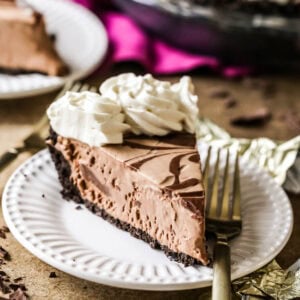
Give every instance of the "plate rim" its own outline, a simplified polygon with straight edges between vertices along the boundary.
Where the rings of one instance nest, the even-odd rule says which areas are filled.
[[[97,61],[92,65],[90,67],[83,70],[78,70],[66,76],[58,77],[60,76],[53,76],[59,79],[59,81],[49,86],[43,87],[22,91],[10,92],[0,93],[0,101],[11,100],[46,94],[53,91],[57,90],[64,85],[67,81],[72,80],[74,81],[82,79],[90,75],[95,72],[104,60],[108,50],[109,43],[108,36],[107,32],[103,23],[93,12],[81,5],[75,2],[68,0],[52,0],[49,2],[55,2],[53,1],[61,2],[67,5],[74,6],[84,11],[84,14],[87,14],[94,22],[98,24],[98,28],[101,32],[103,40],[101,44],[102,46],[99,51],[99,56]],[[31,73],[28,75],[34,74],[38,74],[36,73]],[[50,76],[44,75],[48,77],[54,77]]]
[[[43,149],[23,162],[12,174],[7,181],[4,188],[2,196],[2,210],[4,219],[12,234],[20,244],[32,254],[44,262],[72,276],[93,282],[110,286],[135,290],[160,291],[165,291],[186,290],[211,286],[212,282],[211,280],[207,280],[191,282],[173,283],[153,283],[149,282],[145,283],[137,280],[121,280],[114,278],[103,277],[102,274],[98,275],[93,275],[89,273],[85,273],[70,266],[63,264],[57,260],[46,254],[26,240],[24,236],[19,232],[10,218],[6,204],[8,196],[7,192],[14,179],[26,165],[31,163],[39,156],[43,157],[43,156],[48,154],[48,149]],[[233,280],[242,277],[255,271],[266,265],[280,253],[289,240],[293,230],[294,220],[293,209],[290,201],[286,193],[280,185],[275,181],[272,178],[266,171],[259,167],[260,172],[264,173],[271,179],[273,184],[280,188],[285,198],[286,203],[289,207],[290,221],[288,230],[283,241],[274,252],[259,263],[257,263],[253,266],[231,278]],[[246,162],[250,165],[256,165],[252,162]]]

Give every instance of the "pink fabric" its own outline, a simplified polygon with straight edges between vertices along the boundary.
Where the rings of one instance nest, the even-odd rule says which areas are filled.
[[[215,57],[198,54],[193,54],[169,45],[158,38],[151,37],[127,15],[109,8],[105,5],[105,1],[97,1],[97,5],[93,0],[72,0],[94,11],[102,20],[107,30],[109,38],[111,50],[111,61],[114,63],[128,61],[136,61],[143,65],[147,71],[156,74],[171,74],[185,72],[198,68],[205,67],[220,72],[227,77],[236,77],[249,74],[251,68],[234,66],[223,66],[220,60]]]

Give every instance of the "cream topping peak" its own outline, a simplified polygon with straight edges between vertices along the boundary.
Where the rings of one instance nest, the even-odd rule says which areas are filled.
[[[88,92],[77,93],[73,92],[67,92],[63,97],[51,104],[47,111],[51,126],[57,133],[65,137],[73,138],[79,140],[92,146],[99,146],[107,144],[119,144],[123,142],[123,135],[124,131],[129,130],[129,126],[124,123],[124,116],[121,112],[121,107],[117,102],[102,96],[96,93]]]
[[[100,87],[100,93],[84,92],[78,93],[68,92],[62,97],[50,105],[47,111],[51,126],[58,134],[62,136],[79,140],[92,146],[101,146],[107,144],[121,144],[123,141],[123,136],[125,132],[132,132],[135,134],[141,134],[162,136],[174,131],[186,131],[190,133],[195,133],[195,123],[198,116],[198,108],[197,106],[198,98],[194,93],[194,87],[189,76],[182,77],[179,82],[172,84],[170,82],[157,80],[149,74],[142,76],[137,76],[132,73],[127,73],[107,79]]]
[[[184,130],[191,133],[195,133],[195,124],[198,114],[198,106],[197,108],[198,97],[194,94],[194,89],[190,77],[186,76],[182,77],[178,83],[174,84],[164,81],[156,80],[149,74],[142,76],[137,76],[132,73],[126,73],[108,79],[101,85],[100,90],[101,94],[120,103],[125,114],[125,121],[131,126],[131,130],[136,134],[157,135],[165,135],[173,131],[180,131]]]

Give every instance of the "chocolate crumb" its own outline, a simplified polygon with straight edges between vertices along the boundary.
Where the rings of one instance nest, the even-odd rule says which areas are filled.
[[[45,198],[45,194],[42,194],[42,198]]]
[[[2,226],[2,231],[7,233],[10,232],[9,228],[5,226]]]
[[[236,99],[232,97],[227,97],[229,98],[224,99],[224,104],[226,108],[231,108],[236,106],[237,104],[237,103]]]
[[[8,294],[10,292],[10,288],[2,282],[0,282],[0,289],[3,294]]]
[[[230,121],[232,125],[239,126],[251,127],[252,126],[259,126],[265,124],[271,117],[271,113],[269,109],[265,108],[260,108],[252,112],[232,118]]]
[[[10,256],[8,252],[2,247],[0,245],[0,258],[4,259],[5,260],[10,260]]]
[[[24,284],[11,283],[10,285],[9,283],[9,287],[14,291],[18,290],[19,289],[23,290],[21,291],[26,291],[27,289]]]
[[[18,283],[20,284],[11,284],[14,285],[15,288],[17,288],[17,287],[21,289],[23,291],[27,291],[27,290],[26,286],[22,283]]]
[[[18,277],[13,280],[13,283],[10,278],[10,277],[5,271],[1,270],[0,271],[0,300],[5,299],[24,300],[28,299],[28,295],[23,292],[27,291],[27,289],[23,283],[16,283],[22,280],[22,277]],[[6,260],[10,257],[8,253],[4,248],[0,246],[0,255],[6,259]]]
[[[0,238],[5,239],[6,239],[6,233],[10,232],[9,231],[8,227],[4,226],[3,225],[0,229]]]
[[[52,33],[49,34],[49,37],[53,43],[54,42],[56,41],[56,34]]]
[[[77,210],[81,210],[83,208],[79,205],[74,208]]]
[[[16,283],[24,279],[22,278],[24,277],[18,277],[13,280],[15,283]]]
[[[230,96],[230,92],[224,88],[220,87],[216,87],[216,88],[211,89],[209,93],[209,97],[212,98],[223,99]]]
[[[10,292],[11,291],[9,287],[5,284],[6,279],[8,278],[6,277],[0,277],[0,291],[4,294],[6,294]]]
[[[0,229],[0,238],[5,239],[6,239],[6,233],[10,232],[9,231],[8,227],[4,226],[3,225]]]
[[[23,290],[19,288],[19,289],[16,290],[16,291],[9,295],[9,299],[12,300],[27,300],[28,298],[26,294]]]
[[[52,271],[51,273],[50,271],[49,278],[57,278],[57,274],[56,273]]]

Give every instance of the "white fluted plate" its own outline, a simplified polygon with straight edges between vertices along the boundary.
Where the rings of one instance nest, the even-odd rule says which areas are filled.
[[[0,99],[9,99],[26,97],[45,93],[59,88],[69,79],[77,80],[86,77],[94,71],[104,59],[108,46],[108,40],[104,26],[98,17],[83,7],[70,1],[64,0],[26,0],[26,2],[44,15],[46,23],[46,28],[49,33],[55,35],[55,46],[62,59],[70,68],[70,74],[64,77],[49,76],[35,73],[30,74],[10,75],[0,73]]]
[[[104,284],[126,288],[152,290],[175,290],[196,288],[210,285],[212,278],[212,269],[202,266],[185,268],[180,264],[168,260],[162,251],[154,250],[147,244],[118,229],[109,223],[94,215],[86,209],[76,210],[76,203],[65,201],[60,194],[61,187],[58,181],[56,172],[47,150],[43,150],[31,158],[16,170],[9,180],[5,188],[2,201],[4,218],[12,233],[21,244],[40,259],[56,268],[80,278]],[[263,171],[246,161],[241,161],[241,178],[243,229],[240,236],[231,241],[232,251],[232,279],[245,275],[264,265],[277,255],[286,243],[291,233],[293,221],[292,209],[289,200],[280,186]],[[225,158],[222,153],[220,161],[224,164]],[[200,150],[204,159],[206,150]]]

